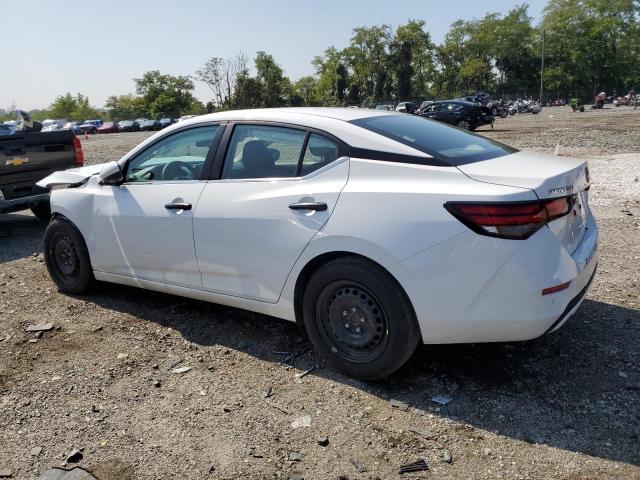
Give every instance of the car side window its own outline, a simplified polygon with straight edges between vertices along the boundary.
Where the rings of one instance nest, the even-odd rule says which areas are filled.
[[[334,161],[338,158],[338,145],[334,142],[323,136],[313,133],[309,137],[309,138],[303,159],[301,169],[300,176],[306,175]]]
[[[220,127],[216,125],[197,127],[172,134],[149,147],[129,162],[126,173],[126,182],[183,181],[199,179],[207,156]]]
[[[289,128],[264,125],[249,125],[239,124],[234,127],[233,133],[226,153],[222,175],[223,179],[283,178],[296,176],[299,161],[306,135],[306,131]]]

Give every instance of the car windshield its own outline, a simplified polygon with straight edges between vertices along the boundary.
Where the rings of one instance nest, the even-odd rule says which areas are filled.
[[[351,123],[421,151],[452,166],[456,166],[499,157],[515,153],[516,149],[492,140],[434,121],[411,115],[380,115],[353,120]]]
[[[124,126],[128,126],[133,124],[133,122],[131,121],[122,121],[121,120],[120,125]]]

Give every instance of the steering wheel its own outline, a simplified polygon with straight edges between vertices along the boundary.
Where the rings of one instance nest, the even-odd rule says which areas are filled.
[[[190,180],[194,179],[195,168],[188,163],[179,160],[175,160],[168,163],[163,167],[161,175],[162,180]]]

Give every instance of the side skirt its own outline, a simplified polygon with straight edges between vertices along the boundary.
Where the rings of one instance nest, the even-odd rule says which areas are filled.
[[[292,307],[287,309],[286,303],[281,301],[275,304],[215,293],[157,282],[148,280],[144,280],[124,275],[95,271],[93,271],[96,280],[156,291],[169,294],[247,310],[295,322],[295,314]]]

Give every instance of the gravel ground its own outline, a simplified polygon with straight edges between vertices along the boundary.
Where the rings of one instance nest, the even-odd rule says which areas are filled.
[[[572,115],[567,108],[548,108],[538,115],[519,115],[497,122],[494,131],[484,128],[480,132],[521,148],[553,152],[560,137],[567,153],[590,160],[592,176],[591,204],[601,227],[600,268],[592,289],[578,313],[559,332],[530,342],[421,347],[407,366],[386,382],[368,383],[351,380],[325,367],[297,327],[283,321],[230,308],[104,283],[91,296],[75,297],[60,294],[48,277],[40,251],[44,226],[27,214],[0,215],[0,470],[19,479],[33,479],[46,468],[63,466],[71,450],[83,448],[79,463],[100,479],[263,479],[267,478],[346,479],[436,478],[441,479],[640,479],[640,181],[640,112],[622,108]],[[94,135],[82,143],[88,164],[116,159],[149,134]],[[398,475],[399,466],[422,459],[427,460],[430,471]],[[53,322],[54,328],[40,336],[25,332],[25,326],[43,322]],[[445,407],[431,401],[436,394],[453,398]],[[287,355],[277,352],[292,352],[298,355],[286,364]],[[171,373],[179,367],[191,367],[186,373]],[[300,378],[300,374],[317,365],[311,373]]]

